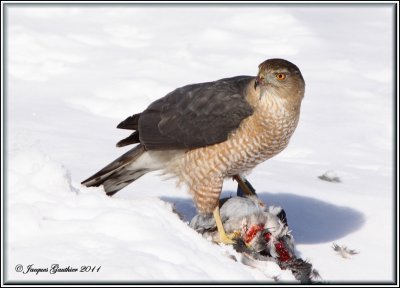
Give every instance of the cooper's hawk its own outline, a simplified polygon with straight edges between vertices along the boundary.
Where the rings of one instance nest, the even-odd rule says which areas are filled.
[[[301,103],[304,95],[305,85],[302,75],[297,66],[283,59],[269,59],[259,65],[258,77],[248,76],[240,76],[222,79],[217,81],[190,85],[179,88],[171,92],[164,97],[154,102],[143,112],[129,117],[118,125],[118,128],[135,130],[130,136],[117,143],[118,147],[139,143],[135,147],[105,167],[93,176],[81,183],[87,186],[103,186],[108,195],[112,195],[148,172],[156,170],[175,176],[178,181],[187,185],[200,214],[213,212],[220,235],[220,241],[226,243],[231,242],[223,230],[219,215],[218,203],[224,178],[234,177],[245,191],[249,191],[240,175],[282,151],[287,145],[298,123]]]

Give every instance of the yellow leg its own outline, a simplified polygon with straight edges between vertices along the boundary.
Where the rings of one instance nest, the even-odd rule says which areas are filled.
[[[232,239],[235,234],[231,235],[228,236],[225,231],[221,220],[219,207],[217,204],[217,206],[213,212],[214,220],[215,218],[217,228],[219,235],[219,242],[223,243],[224,244],[233,244],[236,242]]]
[[[247,196],[251,196],[254,195],[254,194],[245,183],[242,178],[242,177],[238,175],[234,175],[233,178],[235,180],[239,183],[238,184]]]

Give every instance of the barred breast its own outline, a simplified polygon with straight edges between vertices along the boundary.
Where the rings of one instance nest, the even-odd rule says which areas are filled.
[[[258,106],[253,115],[244,120],[240,127],[230,135],[227,141],[210,146],[189,151],[180,158],[173,162],[172,169],[181,181],[185,182],[190,186],[194,182],[203,181],[208,181],[212,178],[223,178],[246,172],[262,162],[274,156],[283,150],[287,145],[298,123],[299,114],[297,109],[293,110],[287,109],[278,96],[271,95],[264,104]]]

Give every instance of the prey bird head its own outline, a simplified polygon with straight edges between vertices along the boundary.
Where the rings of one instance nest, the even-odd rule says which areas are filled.
[[[269,59],[265,61],[258,66],[259,71],[255,80],[254,87],[256,90],[259,86],[262,95],[269,90],[276,90],[273,92],[278,92],[277,95],[286,95],[290,96],[303,98],[304,94],[305,87],[305,83],[302,75],[298,67],[292,63],[286,60],[282,59],[274,58],[276,59]]]

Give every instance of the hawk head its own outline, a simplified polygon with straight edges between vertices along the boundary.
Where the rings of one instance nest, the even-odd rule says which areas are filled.
[[[285,98],[288,97],[300,97],[301,100],[304,97],[305,83],[301,73],[298,67],[285,59],[269,59],[265,61],[259,65],[259,71],[255,80],[254,88],[260,87],[260,98],[264,95],[266,91],[275,92],[274,94],[278,95]]]

